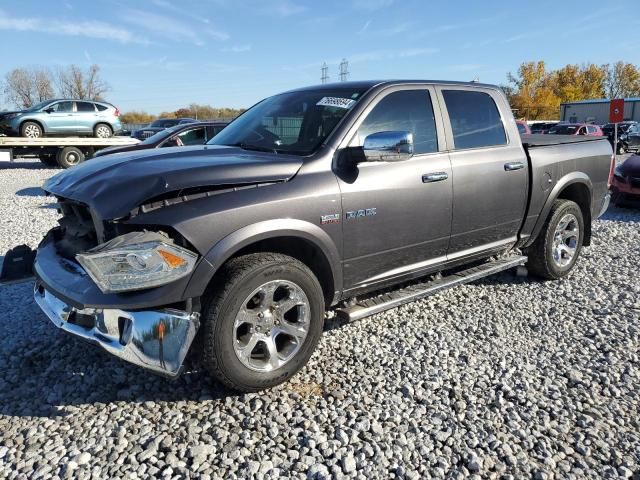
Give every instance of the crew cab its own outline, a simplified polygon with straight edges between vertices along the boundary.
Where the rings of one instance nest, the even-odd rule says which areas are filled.
[[[57,327],[94,343],[122,359],[170,377],[179,376],[188,352],[221,382],[240,391],[256,391],[286,381],[308,361],[321,335],[326,309],[355,320],[459,284],[524,264],[533,275],[552,280],[567,276],[591,241],[591,222],[608,208],[608,184],[613,168],[612,148],[606,138],[519,134],[507,100],[498,87],[477,83],[418,81],[362,81],[308,87],[269,97],[242,114],[204,146],[156,149],[98,158],[51,177],[42,188],[58,199],[61,220],[39,245],[34,265],[36,302]]]

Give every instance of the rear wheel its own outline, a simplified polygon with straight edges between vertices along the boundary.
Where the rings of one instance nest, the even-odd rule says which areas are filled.
[[[269,388],[286,381],[305,365],[315,348],[322,332],[324,313],[324,299],[321,286],[309,268],[297,260],[281,254],[257,253],[232,259],[225,267],[219,280],[204,302],[203,324],[201,333],[203,363],[210,373],[226,385],[236,390],[247,392]]]
[[[85,158],[81,150],[75,147],[66,147],[59,150],[57,154],[57,162],[59,166],[66,169],[76,165],[83,162]]]
[[[579,256],[582,246],[584,235],[584,222],[581,210],[575,202],[569,200],[561,199],[555,201],[541,231],[533,244],[524,251],[528,257],[527,267],[533,274],[546,279],[558,279],[568,275],[574,266]]]
[[[624,144],[620,143],[618,143],[617,148],[617,153],[618,155],[622,155],[622,154],[626,153],[626,148],[625,150]]]
[[[20,128],[20,132],[21,136],[29,138],[39,138],[45,136],[42,128],[39,124],[35,122],[27,121],[22,124]]]
[[[105,124],[99,124],[95,126],[94,131],[94,136],[97,138],[109,138],[113,135],[113,131],[109,125]]]

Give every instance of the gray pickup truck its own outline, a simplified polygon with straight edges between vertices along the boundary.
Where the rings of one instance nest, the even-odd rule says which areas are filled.
[[[613,159],[608,139],[542,135],[521,138],[507,101],[498,87],[476,83],[416,81],[369,81],[317,86],[286,92],[263,100],[239,117],[206,145],[110,155],[80,165],[51,178],[42,188],[58,199],[61,218],[39,246],[35,262],[35,300],[57,327],[98,345],[122,359],[170,377],[179,376],[188,352],[225,385],[244,392],[268,388],[289,379],[307,362],[321,336],[326,309],[333,308],[337,315],[356,320],[447,288],[520,265],[545,280],[565,277],[576,263],[582,247],[591,244],[591,222],[606,210]]]

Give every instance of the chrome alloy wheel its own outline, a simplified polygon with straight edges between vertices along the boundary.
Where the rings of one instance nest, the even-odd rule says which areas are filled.
[[[577,252],[579,237],[579,225],[578,220],[575,215],[568,213],[562,217],[555,230],[553,239],[552,256],[554,262],[557,266],[562,268],[566,267],[571,263]]]
[[[96,137],[101,138],[110,138],[111,136],[111,131],[108,126],[103,125],[101,125],[97,127],[96,132]]]
[[[39,138],[40,136],[40,130],[37,125],[32,124],[28,124],[24,129],[24,136],[30,138]]]
[[[290,361],[298,352],[304,343],[309,330],[311,316],[308,298],[302,288],[293,282],[282,280],[274,280],[266,283],[255,289],[244,301],[234,323],[234,352],[243,365],[254,371],[267,372],[278,369]]]

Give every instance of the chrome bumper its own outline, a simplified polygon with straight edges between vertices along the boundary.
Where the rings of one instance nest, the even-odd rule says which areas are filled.
[[[115,309],[77,309],[65,303],[44,288],[40,283],[36,281],[34,289],[35,301],[54,324],[63,330],[99,346],[113,355],[136,365],[170,377],[180,376],[183,362],[199,327],[199,314],[170,309],[154,311],[126,311]],[[159,324],[163,324],[164,334],[159,333]]]

